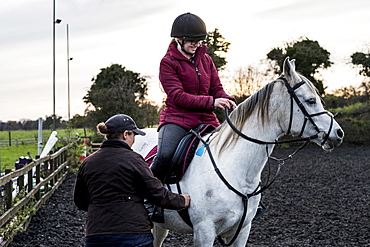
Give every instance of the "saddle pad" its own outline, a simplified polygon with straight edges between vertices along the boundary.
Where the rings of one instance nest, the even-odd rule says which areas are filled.
[[[157,153],[158,146],[157,145],[151,149],[144,159],[147,163],[149,167],[152,163]]]

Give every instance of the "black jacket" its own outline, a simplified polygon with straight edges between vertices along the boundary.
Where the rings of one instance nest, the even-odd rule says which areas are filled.
[[[74,189],[74,201],[77,207],[88,212],[86,222],[86,236],[106,234],[139,233],[150,233],[151,225],[145,209],[143,203],[144,198],[150,199],[155,204],[171,209],[181,209],[185,203],[185,199],[181,196],[171,192],[162,186],[161,182],[154,176],[142,157],[131,149],[126,143],[116,140],[105,140],[99,150],[86,158],[79,169]]]

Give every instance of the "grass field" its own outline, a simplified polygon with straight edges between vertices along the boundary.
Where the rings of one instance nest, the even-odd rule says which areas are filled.
[[[0,158],[1,172],[4,172],[6,168],[7,169],[14,169],[15,167],[15,163],[18,159],[18,158],[22,156],[27,156],[28,151],[30,153],[34,159],[37,154],[37,144],[26,144],[28,145],[23,145],[8,147],[1,147],[0,150]]]
[[[38,130],[34,130],[30,131],[11,131],[12,146],[4,146],[0,147],[0,169],[2,173],[7,169],[15,169],[15,163],[19,157],[29,155],[26,153],[30,152],[30,153],[34,159],[38,153],[37,146],[37,142]],[[76,132],[80,136],[85,136],[85,129],[74,129],[69,132],[66,130],[57,130],[59,140],[63,139],[68,137],[68,133],[71,133],[71,136],[76,136]],[[0,141],[4,143],[8,143],[9,137],[9,131],[0,131]],[[35,140],[34,144],[16,145],[14,139],[21,140],[33,139]],[[45,145],[51,133],[51,130],[43,130],[43,144]],[[91,130],[86,130],[86,136],[94,135]]]

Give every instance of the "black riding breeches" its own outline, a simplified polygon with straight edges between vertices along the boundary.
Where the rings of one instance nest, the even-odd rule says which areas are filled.
[[[173,156],[179,143],[183,137],[187,134],[187,130],[175,124],[166,124],[161,127],[159,131],[158,138],[158,149],[157,154],[150,168],[155,176],[156,177],[163,182],[165,177],[170,169],[170,164]]]

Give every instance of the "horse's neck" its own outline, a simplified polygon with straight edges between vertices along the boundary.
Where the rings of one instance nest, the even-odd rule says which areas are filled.
[[[270,145],[257,144],[239,137],[218,155],[221,169],[225,171],[229,177],[238,174],[235,178],[235,182],[237,182],[248,190],[254,189],[259,184],[262,171],[270,154],[273,152],[274,145],[270,144]],[[277,124],[269,124],[265,123],[263,127],[257,117],[255,118],[250,118],[241,130],[242,133],[252,138],[267,141],[274,141],[281,133]],[[218,143],[215,146],[215,153],[219,149],[224,141],[227,141],[228,135],[234,131],[229,127],[225,134],[224,132],[225,137],[220,139]]]

